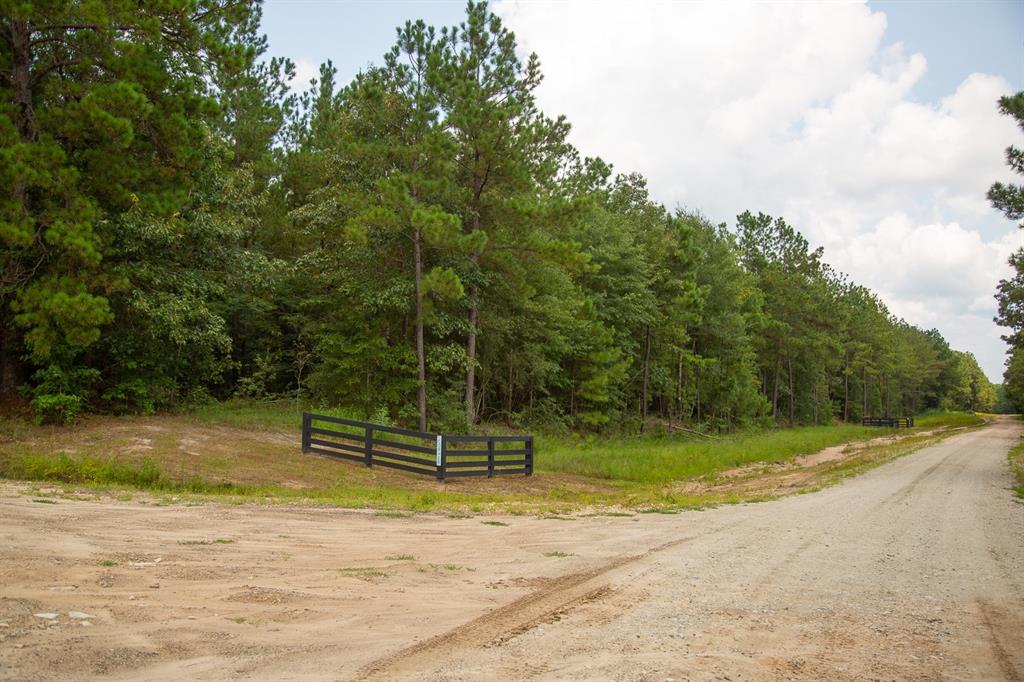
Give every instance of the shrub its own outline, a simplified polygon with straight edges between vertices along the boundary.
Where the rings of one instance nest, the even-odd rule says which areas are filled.
[[[92,386],[100,377],[99,370],[82,367],[67,367],[54,363],[36,372],[33,377],[36,385],[24,391],[32,397],[30,404],[35,414],[36,423],[51,421],[70,423],[76,419],[92,393]]]

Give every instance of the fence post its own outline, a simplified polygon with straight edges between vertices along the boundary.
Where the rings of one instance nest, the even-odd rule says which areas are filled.
[[[534,464],[534,446],[533,435],[526,437],[525,441],[527,454],[526,459],[526,476],[532,476]]]
[[[494,442],[493,438],[489,437],[487,442],[488,450],[488,477],[493,477],[495,466],[495,457]]]
[[[371,426],[367,426],[365,432],[365,458],[366,466],[372,468],[372,445],[373,429]]]
[[[311,414],[307,412],[303,412],[302,419],[302,452],[310,452],[311,444],[310,442],[311,438]]]
[[[447,442],[444,435],[437,435],[437,457],[436,461],[437,473],[437,480],[443,482],[445,479],[447,458],[446,455]]]

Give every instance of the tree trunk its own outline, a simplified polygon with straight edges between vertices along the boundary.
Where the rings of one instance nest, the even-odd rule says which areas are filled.
[[[510,357],[508,374],[507,395],[506,424],[511,425],[511,418],[513,406],[513,389],[514,369]]]
[[[788,367],[788,380],[790,396],[789,397],[789,420],[791,426],[794,422],[794,403],[795,391],[793,381],[792,359],[787,357]]]
[[[32,59],[30,23],[25,20],[12,20],[9,25],[12,59],[10,75],[14,102],[14,121],[21,143],[28,143],[36,140],[37,132],[33,99],[31,71]],[[12,399],[17,397],[17,389],[24,379],[24,367],[21,357],[20,335],[15,329],[12,315],[9,308],[10,299],[4,295],[0,301],[0,399]],[[17,179],[11,188],[14,204],[24,217],[29,214],[28,185],[24,179]],[[14,280],[18,281],[22,270],[13,254],[5,265]]]
[[[681,393],[683,374],[683,355],[681,350],[678,355],[676,392],[675,401],[675,421],[681,421],[682,417],[682,393]]]
[[[849,369],[848,366],[844,372],[844,400],[843,419],[844,423],[849,421]]]
[[[649,379],[649,368],[651,345],[651,341],[650,326],[648,325],[645,331],[645,351],[643,369],[643,382],[641,402],[641,432],[643,432],[647,417],[648,403]]]
[[[700,423],[702,418],[701,411],[700,381],[701,377],[701,367],[698,362],[695,369],[695,393],[696,413],[696,417],[698,424]]]
[[[476,421],[475,390],[476,350],[478,314],[478,287],[474,284],[470,288],[469,329],[467,340],[467,363],[465,397],[467,426],[473,426]]]
[[[36,123],[34,113],[31,73],[32,56],[31,47],[31,30],[28,20],[13,20],[10,26],[10,36],[12,51],[12,62],[11,79],[15,108],[15,124],[19,133],[20,142],[28,142],[36,140]]]
[[[18,343],[11,316],[0,310],[0,317],[3,321],[3,326],[0,330],[0,401],[17,398],[17,388],[24,380],[23,367],[18,349]]]
[[[416,227],[414,234],[415,303],[415,311],[416,317],[415,324],[416,350],[418,369],[418,378],[417,399],[419,418],[419,430],[425,432],[427,427],[426,379],[425,366],[424,323],[422,277],[422,244],[420,228]]]
[[[866,364],[862,370],[862,399],[863,405],[861,418],[869,416],[868,412],[867,381]]]
[[[14,20],[11,24],[12,67],[11,78],[15,108],[14,113],[14,122],[18,132],[20,142],[25,143],[36,141],[37,133],[33,99],[31,68],[32,59],[31,44],[31,30],[28,22],[23,20]],[[23,214],[28,215],[28,202],[27,183],[22,179],[18,179],[13,185],[13,194],[16,205],[20,205]]]
[[[575,420],[576,414],[576,367],[574,363],[571,370],[570,391],[570,417]]]
[[[781,360],[777,358],[774,377],[772,399],[772,415],[773,421],[777,419],[777,404]]]
[[[475,379],[479,307],[479,286],[475,283],[470,286],[469,297],[469,329],[467,339],[467,362],[465,396],[467,425],[471,427],[476,423],[477,417],[475,398]],[[473,187],[472,218],[470,228],[471,233],[478,231],[480,227],[480,201],[483,189],[484,179],[479,173],[475,172],[473,179]],[[475,270],[479,267],[479,254],[473,253],[470,258],[472,264]]]
[[[814,425],[818,425],[819,417],[819,413],[818,394],[820,386],[818,381],[816,380],[814,385],[813,394],[813,415]]]

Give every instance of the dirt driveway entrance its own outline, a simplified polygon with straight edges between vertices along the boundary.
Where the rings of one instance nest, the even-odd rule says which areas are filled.
[[[824,491],[770,502],[671,515],[563,517],[396,517],[328,509],[208,505],[194,507],[34,498],[11,482],[0,490],[0,679],[427,679],[1011,679],[1024,677],[1024,506],[1012,498],[1004,454],[1019,437],[1020,423],[1003,420],[981,430],[962,434]]]

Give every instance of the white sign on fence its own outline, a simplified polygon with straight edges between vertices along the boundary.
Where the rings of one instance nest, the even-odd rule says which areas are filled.
[[[437,434],[436,439],[436,465],[441,467],[442,461],[442,436]]]

